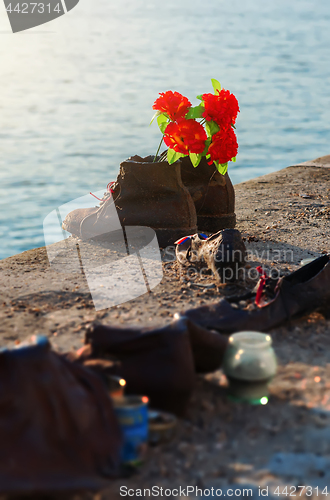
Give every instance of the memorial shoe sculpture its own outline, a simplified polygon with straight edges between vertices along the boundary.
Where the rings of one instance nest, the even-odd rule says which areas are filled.
[[[300,314],[310,312],[316,309],[320,309],[328,315],[330,310],[330,253],[320,257],[286,276],[276,279],[269,277],[259,268],[261,276],[256,289],[241,296],[234,296],[181,312],[181,316],[189,319],[203,328],[212,329],[222,333],[231,333],[246,330],[265,332]],[[248,305],[241,308],[239,304],[242,300]]]
[[[181,265],[194,266],[198,268],[202,267],[206,265],[222,282],[230,281],[234,281],[239,278],[240,272],[245,265],[246,255],[246,248],[239,230],[233,229],[224,229],[208,237],[202,233],[198,233],[179,239],[176,243],[176,255],[177,259]]]
[[[189,157],[185,157],[181,159],[181,172],[182,182],[188,190],[194,202],[197,216],[197,226],[199,232],[215,233],[222,229],[229,228],[234,228],[236,224],[235,203],[235,191],[227,171],[223,176],[218,170],[213,162],[210,166],[207,162],[206,157],[202,158],[198,168],[194,167]]]
[[[47,492],[65,492],[86,489],[97,489],[109,484],[105,481],[117,475],[120,463],[121,433],[110,399],[102,382],[94,373],[83,367],[73,363],[52,351],[46,337],[35,337],[31,344],[12,349],[2,349],[0,353],[0,437],[1,443],[0,466],[0,494],[37,494]]]
[[[160,94],[153,107],[162,136],[156,155],[143,158],[136,155],[121,163],[120,170],[116,182],[110,183],[99,207],[74,210],[68,214],[63,222],[63,229],[84,239],[102,237],[111,231],[111,214],[114,203],[122,226],[146,226],[155,229],[160,247],[171,245],[181,236],[197,232],[197,225],[201,231],[214,232],[227,227],[234,228],[236,219],[234,211],[234,191],[227,173],[228,161],[236,161],[238,146],[234,130],[239,107],[236,97],[227,90],[222,89],[217,79],[212,81],[215,94],[204,94],[198,97],[202,102],[194,108],[190,101],[180,93],[169,91]],[[167,151],[159,156],[159,152],[163,141],[168,147]]]
[[[159,328],[123,328],[98,324],[92,324],[85,338],[85,346],[76,353],[76,361],[84,364],[92,368],[99,373],[109,374],[109,358],[116,361],[110,369],[112,374],[120,376],[126,380],[125,393],[130,394],[146,394],[150,399],[150,405],[154,408],[172,412],[178,415],[183,415],[189,402],[195,383],[195,373],[208,373],[218,369],[222,362],[227,344],[227,337],[200,327],[187,319],[173,320],[169,325]]]
[[[154,156],[142,158],[136,155],[122,162],[116,182],[112,184],[110,189],[102,201],[99,208],[77,209],[69,213],[63,222],[64,229],[84,239],[99,237],[105,237],[112,230],[113,204],[115,205],[120,222],[122,226],[146,226],[154,229],[157,235],[159,246],[164,247],[170,245],[183,234],[197,231],[197,219],[194,204],[188,190],[182,183],[180,168],[181,164],[179,160],[170,166],[167,162],[154,162]]]

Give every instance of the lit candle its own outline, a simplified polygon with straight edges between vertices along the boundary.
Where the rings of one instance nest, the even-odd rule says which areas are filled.
[[[112,375],[111,375],[107,377],[108,381],[108,385],[109,393],[112,398],[117,397],[123,397],[124,395],[124,389],[126,385],[126,381],[122,378]]]

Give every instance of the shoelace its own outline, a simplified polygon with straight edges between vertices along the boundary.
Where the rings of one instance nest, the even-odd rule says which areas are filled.
[[[114,192],[114,190],[110,187],[115,183],[114,181],[109,183],[108,182],[107,188],[107,192],[110,193],[110,198]],[[99,198],[91,192],[89,194],[91,195],[99,201],[103,201],[103,200]]]
[[[188,235],[190,236],[186,236],[178,240],[173,244],[177,245],[181,245],[182,244],[193,237],[195,235]],[[206,234],[202,233],[198,233],[198,235],[200,238],[205,240],[209,238],[208,237]]]
[[[262,306],[261,301],[262,295],[267,281],[269,277],[268,277],[267,273],[263,270],[262,266],[258,266],[256,269],[260,275],[260,278],[258,288],[256,294],[255,300],[255,304],[259,307],[261,307]]]

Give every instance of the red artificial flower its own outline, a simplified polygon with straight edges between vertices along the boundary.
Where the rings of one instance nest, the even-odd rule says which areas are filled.
[[[206,132],[201,124],[193,119],[181,119],[176,122],[172,122],[167,125],[164,135],[164,141],[167,146],[177,152],[187,155],[190,153],[194,153],[198,154],[203,153],[205,146],[205,142],[207,138]]]
[[[210,163],[217,161],[221,164],[227,163],[229,161],[237,155],[238,147],[237,139],[234,131],[232,127],[228,127],[230,128],[222,130],[213,135],[211,143],[207,153],[211,155],[211,159]]]
[[[202,97],[204,102],[205,110],[202,116],[208,121],[212,120],[218,124],[221,128],[226,128],[235,123],[239,110],[239,106],[236,97],[227,90],[223,89],[215,95],[210,93],[208,94],[203,94]]]
[[[154,102],[153,109],[161,112],[167,114],[169,118],[173,121],[177,120],[184,117],[187,113],[191,105],[190,101],[184,96],[177,92],[168,91],[164,93],[160,93],[160,97]]]

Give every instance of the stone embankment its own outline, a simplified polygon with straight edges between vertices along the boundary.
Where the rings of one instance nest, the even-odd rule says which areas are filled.
[[[43,334],[49,337],[54,348],[62,352],[81,347],[87,326],[95,320],[110,324],[143,326],[163,325],[170,322],[175,312],[200,305],[254,286],[255,278],[249,271],[259,265],[287,274],[300,266],[301,260],[330,252],[330,155],[313,161],[294,166],[236,185],[236,199],[237,227],[244,236],[250,259],[246,266],[247,276],[235,285],[221,285],[209,274],[193,276],[181,270],[168,252],[163,266],[164,276],[162,282],[149,293],[124,304],[100,311],[95,311],[85,276],[72,262],[69,252],[75,250],[75,240],[67,253],[58,252],[60,257],[50,267],[45,248],[38,248],[0,261],[0,342],[2,347],[18,344],[31,334]],[[330,319],[315,311],[271,331],[279,365],[278,373],[271,385],[271,399],[266,407],[252,407],[231,402],[226,399],[224,378],[220,371],[200,378],[186,418],[179,422],[176,438],[171,443],[150,449],[148,458],[139,474],[129,479],[117,481],[97,499],[119,498],[119,486],[124,484],[132,488],[146,488],[157,485],[173,489],[178,486],[197,485],[203,488],[224,488],[234,484],[270,486],[269,495],[279,485],[310,485],[323,487],[330,484],[330,377],[329,353],[330,343]],[[100,256],[112,251],[104,247],[90,245],[91,255]],[[54,245],[56,252],[63,243]]]

